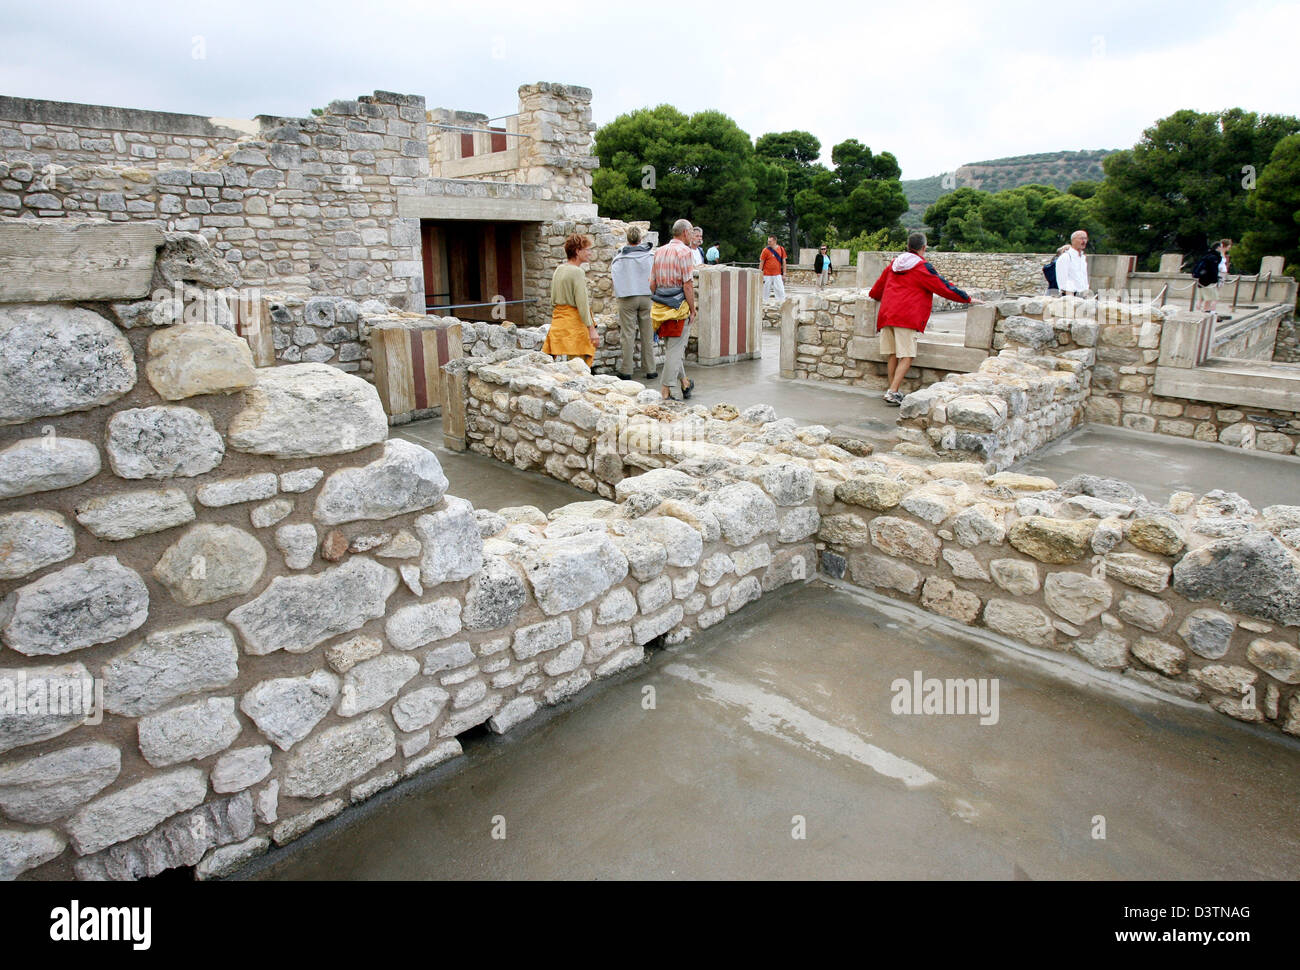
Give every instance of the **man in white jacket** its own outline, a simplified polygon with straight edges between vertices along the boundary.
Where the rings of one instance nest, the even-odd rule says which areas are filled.
[[[1056,271],[1057,287],[1063,295],[1082,296],[1089,289],[1088,270],[1084,250],[1088,241],[1088,233],[1083,230],[1076,230],[1071,237],[1071,245],[1056,259]]]

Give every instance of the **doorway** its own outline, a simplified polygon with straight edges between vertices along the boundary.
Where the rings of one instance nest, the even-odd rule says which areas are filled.
[[[482,321],[499,321],[523,318],[524,285],[522,224],[515,222],[487,222],[460,220],[421,220],[422,250],[425,287],[425,313]]]

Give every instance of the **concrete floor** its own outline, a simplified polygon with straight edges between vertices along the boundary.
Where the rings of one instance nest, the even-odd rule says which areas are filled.
[[[1109,426],[1085,425],[1034,453],[1013,467],[1017,471],[1048,476],[1062,482],[1075,475],[1088,474],[1119,478],[1134,485],[1150,500],[1164,502],[1174,491],[1185,490],[1199,495],[1214,489],[1237,491],[1258,508],[1273,504],[1300,504],[1300,459]]]
[[[967,630],[890,602],[818,582],[765,597],[707,635],[707,640],[654,654],[648,663],[509,735],[470,740],[464,757],[369,802],[244,870],[245,879],[433,879],[1291,879],[1300,868],[1300,818],[1294,810],[1294,780],[1300,770],[1300,745],[1208,712],[1159,702],[1061,669],[1059,659],[1036,660]],[[982,727],[974,716],[892,714],[891,682],[920,670],[926,678],[997,678],[999,719]],[[506,839],[491,837],[499,818],[505,818]],[[654,710],[642,708],[648,687],[654,689]],[[1094,838],[1099,815],[1104,817],[1104,839]],[[801,818],[807,838],[792,837]]]

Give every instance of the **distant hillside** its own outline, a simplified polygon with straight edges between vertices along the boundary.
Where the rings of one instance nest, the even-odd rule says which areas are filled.
[[[901,219],[909,227],[922,225],[925,210],[947,191],[966,186],[992,192],[1027,184],[1044,184],[1053,186],[1063,191],[1076,181],[1100,181],[1103,177],[1101,160],[1114,150],[1086,150],[1033,154],[968,163],[959,167],[946,188],[942,175],[900,182],[909,203],[909,210]]]

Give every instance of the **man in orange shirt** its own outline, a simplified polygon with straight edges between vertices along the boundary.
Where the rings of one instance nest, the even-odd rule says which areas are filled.
[[[775,236],[769,236],[767,245],[760,256],[760,263],[763,279],[763,301],[767,300],[770,294],[774,294],[777,301],[783,303],[785,298],[784,281],[787,254],[783,247],[778,244]]]

